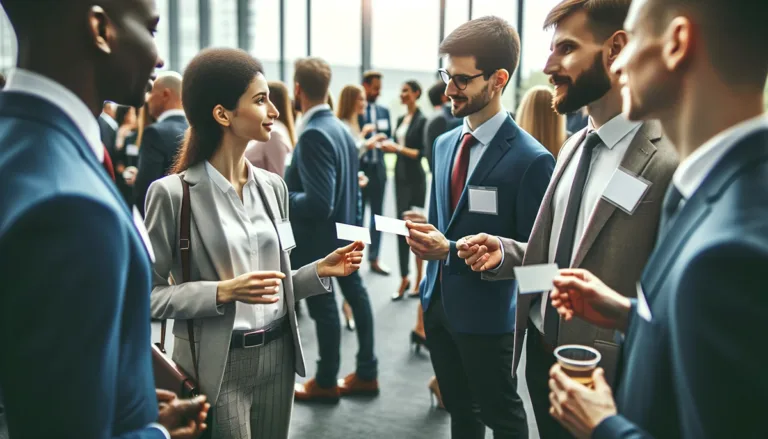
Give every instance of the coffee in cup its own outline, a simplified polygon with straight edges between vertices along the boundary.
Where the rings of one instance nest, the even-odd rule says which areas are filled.
[[[592,376],[594,371],[601,359],[601,354],[595,349],[591,347],[580,345],[564,345],[555,349],[554,354],[564,373],[576,381],[585,386],[593,388],[593,380]]]

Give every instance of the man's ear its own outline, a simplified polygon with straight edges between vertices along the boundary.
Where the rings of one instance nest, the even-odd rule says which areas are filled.
[[[111,20],[101,6],[93,5],[89,11],[88,17],[89,27],[89,32],[97,49],[106,54],[111,54],[112,50],[111,46],[114,36]]]
[[[607,62],[609,71],[615,61],[627,45],[628,41],[628,36],[625,31],[621,30],[613,34],[613,36],[609,39],[610,43],[609,48],[608,58]]]
[[[493,86],[501,91],[503,88],[510,80],[511,74],[505,69],[498,69],[494,75]]]

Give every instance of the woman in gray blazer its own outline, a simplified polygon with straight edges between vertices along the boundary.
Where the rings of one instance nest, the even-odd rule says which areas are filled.
[[[237,49],[208,49],[197,55],[187,67],[183,80],[184,107],[190,126],[171,175],[153,183],[148,192],[145,220],[155,257],[151,304],[153,318],[175,319],[173,360],[189,373],[195,371],[188,339],[187,321],[193,321],[200,389],[213,405],[210,423],[213,439],[288,438],[295,374],[306,375],[295,315],[294,301],[330,292],[330,276],[347,276],[359,268],[364,244],[357,242],[336,251],[321,260],[292,271],[288,252],[293,233],[288,232],[288,192],[281,177],[251,166],[244,155],[247,144],[252,140],[267,141],[278,112],[269,100],[269,89],[260,63],[245,52]],[[190,282],[182,283],[179,241],[183,179],[189,185],[191,220]]]

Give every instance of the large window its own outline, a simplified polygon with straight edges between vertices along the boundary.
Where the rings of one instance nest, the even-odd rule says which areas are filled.
[[[358,84],[360,80],[360,72],[362,44],[362,0],[313,0],[312,5],[311,16],[312,24],[311,29],[312,55],[322,58],[332,66],[331,94],[335,103],[342,88],[349,84]],[[329,32],[328,23],[333,23],[333,30]]]
[[[160,18],[157,29],[157,32],[155,36],[155,40],[159,55],[163,60],[165,64],[164,68],[169,68],[168,64],[170,61],[169,23],[168,0],[156,0],[156,4],[157,12]]]
[[[249,0],[249,11],[250,15],[248,36],[250,40],[250,46],[251,54],[260,60],[264,65],[266,77],[270,80],[279,80],[279,53],[280,25],[279,6],[280,0]]]
[[[286,9],[285,30],[285,44],[286,82],[293,83],[294,65],[295,60],[307,56],[307,4],[306,0],[284,0]],[[326,29],[327,33],[332,30]],[[333,28],[334,32],[337,29]]]
[[[200,48],[199,19],[199,0],[178,0],[179,14],[179,61],[180,65],[172,67],[177,71],[182,72],[191,59],[199,52]]]
[[[528,0],[525,5],[524,12],[524,22],[523,55],[522,64],[523,88],[528,88],[534,85],[547,83],[547,77],[542,72],[550,53],[550,44],[552,36],[552,31],[547,31],[542,28],[547,14],[561,0],[540,0],[532,1]]]
[[[420,106],[427,114],[432,110],[425,92],[436,80],[436,73],[438,63],[440,0],[372,0],[372,66],[383,73],[382,92],[378,103],[390,108],[393,118],[404,113],[405,109],[400,103],[399,94],[402,83],[408,80],[415,80],[419,82],[423,90]]]
[[[445,21],[445,35],[446,37],[454,30],[469,19],[469,0],[446,0]]]
[[[210,13],[210,45],[213,47],[238,47],[238,21],[237,0],[216,0],[211,2]]]

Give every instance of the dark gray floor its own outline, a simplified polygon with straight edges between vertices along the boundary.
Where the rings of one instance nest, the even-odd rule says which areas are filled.
[[[290,439],[330,439],[441,438],[450,438],[449,417],[445,412],[431,407],[427,383],[433,372],[427,352],[416,354],[409,345],[409,334],[415,323],[417,299],[410,299],[392,303],[389,298],[399,285],[399,273],[397,267],[396,241],[394,235],[384,235],[382,242],[381,260],[394,271],[392,275],[385,277],[372,273],[366,265],[360,270],[371,298],[375,322],[376,351],[379,361],[381,394],[376,398],[343,399],[337,406],[295,403]],[[316,367],[317,347],[314,326],[306,311],[306,306],[302,303],[303,313],[300,319],[300,328],[309,377],[313,376]],[[356,334],[342,329],[342,361],[340,378],[354,371],[357,347]],[[526,405],[531,438],[537,438],[538,434],[530,407],[525,383],[521,381],[519,391]],[[391,187],[387,192],[384,215],[394,216],[394,201]],[[159,339],[159,326],[153,323],[153,336]],[[342,297],[337,291],[336,296],[340,306]],[[492,433],[488,431],[485,438],[492,438]],[[305,379],[297,377],[299,383]]]

